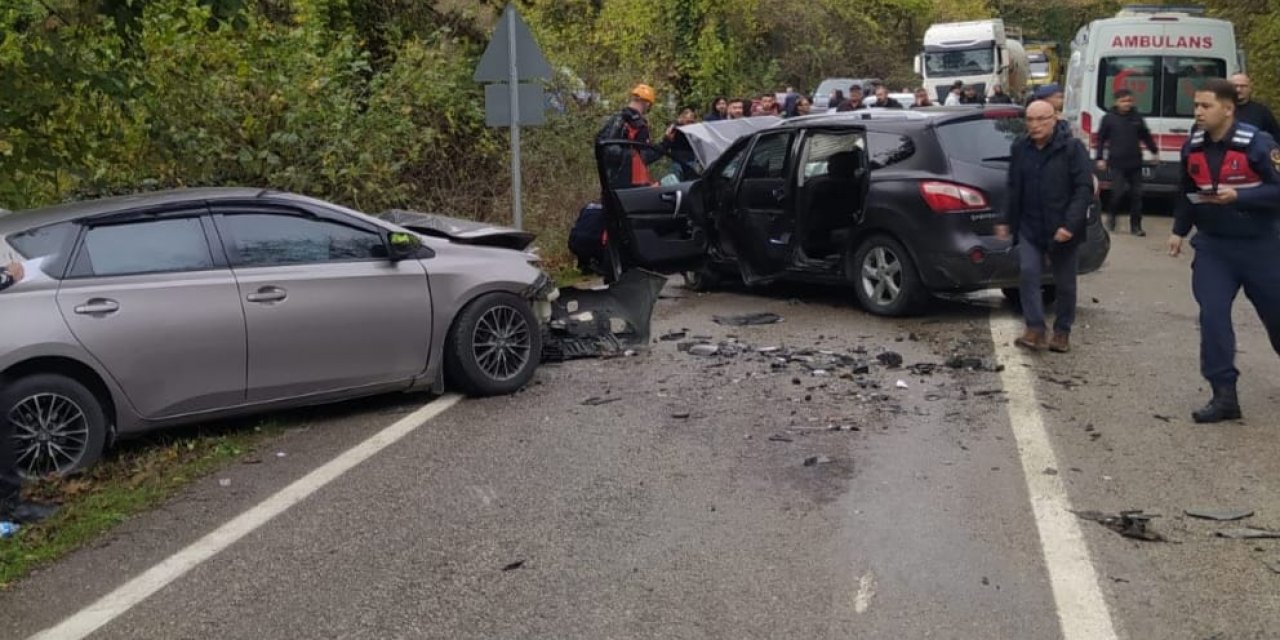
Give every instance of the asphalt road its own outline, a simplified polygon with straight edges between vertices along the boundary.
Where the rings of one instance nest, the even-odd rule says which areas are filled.
[[[1194,427],[1187,416],[1208,394],[1197,373],[1196,308],[1189,293],[1189,256],[1175,261],[1162,253],[1168,219],[1153,219],[1146,239],[1117,235],[1105,270],[1084,278],[1073,354],[1010,358],[1008,344],[993,344],[991,326],[1013,313],[995,294],[939,303],[930,316],[903,321],[876,319],[842,302],[842,294],[792,287],[698,295],[672,285],[655,316],[655,336],[680,329],[723,346],[714,357],[684,353],[679,340],[659,341],[642,356],[546,366],[529,389],[509,398],[462,401],[102,626],[94,638],[784,638],[1063,638],[1052,577],[1064,574],[1038,534],[1041,478],[1028,478],[1026,424],[1012,422],[1010,407],[1032,407],[1059,466],[1029,472],[1052,476],[1075,510],[1156,512],[1152,526],[1170,542],[1140,542],[1083,519],[1078,525],[1088,552],[1075,560],[1093,568],[1105,615],[1121,638],[1272,638],[1280,636],[1280,540],[1228,540],[1212,534],[1230,526],[1280,527],[1280,379],[1276,357],[1248,305],[1237,311],[1245,423]],[[305,414],[305,426],[281,437],[259,464],[236,465],[210,477],[163,508],[125,523],[106,539],[0,594],[0,637],[22,638],[52,627],[354,445],[417,409],[423,398],[398,396]],[[1010,372],[954,370],[942,363],[955,353],[1029,372],[1033,390],[1007,389]],[[1247,506],[1256,516],[1226,524],[1188,518],[1184,509]],[[784,322],[752,327],[721,327],[711,316],[763,311],[780,314]],[[888,367],[876,357],[888,350],[902,355],[902,367]],[[855,375],[847,362],[866,360],[870,372]],[[831,353],[852,359],[829,367]]]

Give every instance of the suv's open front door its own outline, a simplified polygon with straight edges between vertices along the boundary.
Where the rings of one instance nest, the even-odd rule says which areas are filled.
[[[660,150],[647,144],[621,140],[598,142],[595,149],[603,200],[608,222],[608,243],[615,276],[627,268],[638,267],[666,273],[697,269],[706,261],[708,244],[705,230],[695,221],[700,220],[700,204],[691,196],[698,183],[688,167],[678,164]]]

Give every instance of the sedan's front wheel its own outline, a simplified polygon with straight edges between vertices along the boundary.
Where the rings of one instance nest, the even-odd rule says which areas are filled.
[[[20,473],[28,477],[40,477],[53,474],[64,475],[86,468],[98,460],[104,448],[108,427],[106,415],[99,399],[80,382],[62,375],[43,373],[19,378],[0,392],[0,408],[12,425],[14,453]]]
[[[493,396],[513,393],[528,383],[541,360],[542,338],[537,319],[528,302],[517,296],[507,293],[488,293],[472,301],[456,317],[445,346],[445,365],[446,383],[472,396]]]

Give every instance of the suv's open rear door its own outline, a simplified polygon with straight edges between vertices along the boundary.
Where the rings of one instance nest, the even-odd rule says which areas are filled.
[[[641,267],[666,274],[696,269],[707,260],[707,235],[697,222],[701,217],[700,206],[691,195],[698,184],[697,180],[681,181],[680,175],[689,173],[660,150],[647,144],[623,140],[597,142],[595,150],[604,206],[608,220],[608,245],[615,275],[628,268]]]

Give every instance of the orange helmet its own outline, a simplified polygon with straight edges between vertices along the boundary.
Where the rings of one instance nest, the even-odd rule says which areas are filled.
[[[631,90],[630,97],[640,99],[652,104],[656,103],[656,92],[651,86],[642,83],[637,85]]]

